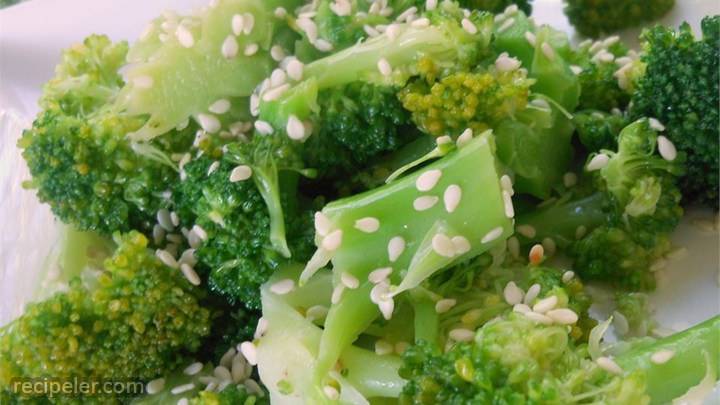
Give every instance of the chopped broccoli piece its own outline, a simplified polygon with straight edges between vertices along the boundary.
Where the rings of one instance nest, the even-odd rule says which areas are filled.
[[[606,113],[594,110],[585,110],[574,113],[572,121],[575,127],[576,132],[581,143],[588,152],[598,152],[603,149],[612,150],[617,148],[617,138],[623,128],[629,124],[627,117],[621,114]]]
[[[25,314],[0,330],[0,386],[7,389],[13,379],[66,376],[70,375],[82,377],[101,376],[105,378],[150,380],[186,361],[185,355],[198,349],[202,338],[209,333],[210,312],[199,304],[203,291],[193,288],[179,270],[168,268],[147,249],[147,238],[134,231],[124,235],[115,234],[114,239],[118,246],[114,254],[105,261],[104,268],[87,273],[71,282],[68,290],[54,295],[45,301],[30,305]]]
[[[578,32],[585,36],[592,37],[597,37],[624,29],[641,25],[658,19],[663,16],[673,8],[676,0],[624,0],[620,1],[614,0],[567,0],[564,10],[570,22]]]
[[[618,292],[615,297],[616,309],[613,315],[615,318],[615,332],[622,336],[641,337],[651,334],[657,325],[652,316],[652,310],[648,295],[644,293],[638,292],[624,293],[626,292]]]
[[[630,92],[628,88],[621,87],[616,73],[619,63],[630,65],[637,59],[637,55],[633,50],[632,52],[615,36],[605,39],[594,42],[588,41],[583,42],[571,55],[570,60],[576,70],[579,70],[578,76],[581,90],[578,109],[600,110],[606,112],[610,112],[614,109],[625,110],[630,100]]]
[[[718,45],[720,38],[720,16],[705,17],[702,22],[703,39],[695,38],[688,24],[683,24],[678,31],[663,27],[652,28],[642,35],[643,45],[642,63],[645,67],[645,73],[637,80],[632,99],[631,115],[635,117],[643,116],[657,118],[666,128],[664,135],[673,142],[678,151],[685,152],[687,156],[687,172],[680,182],[685,203],[697,202],[718,209],[720,159],[717,152],[719,147],[718,130],[720,126],[720,113],[718,109],[720,88],[718,83],[720,51]]]

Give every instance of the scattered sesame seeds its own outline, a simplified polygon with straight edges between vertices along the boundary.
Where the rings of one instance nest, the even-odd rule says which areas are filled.
[[[288,63],[286,67],[287,72],[289,77],[296,81],[300,81],[303,77],[304,65],[303,63],[296,59],[291,59]]]
[[[396,17],[396,21],[402,21],[406,20],[410,17],[417,13],[418,9],[414,6],[407,9],[401,13]]]
[[[166,250],[161,249],[157,249],[159,250],[156,250],[156,257],[158,257],[162,263],[169,267],[176,269],[178,268],[178,263],[171,253]]]
[[[596,359],[596,363],[603,369],[613,374],[622,374],[623,370],[619,367],[615,361],[608,357],[602,356]]]
[[[243,31],[244,27],[245,24],[243,15],[239,14],[235,14],[231,19],[231,25],[233,34],[237,36],[241,35]]]
[[[653,363],[658,364],[663,364],[669,361],[675,354],[675,352],[670,350],[660,350],[652,354],[650,358]]]
[[[435,305],[435,310],[438,314],[447,312],[448,311],[458,303],[455,299],[440,299]]]
[[[472,21],[467,18],[463,18],[461,22],[462,28],[468,33],[472,35],[473,35],[477,34],[478,30],[476,26]]]
[[[290,89],[290,84],[286,83],[268,90],[264,93],[262,97],[263,101],[272,101],[276,100],[282,96],[286,91]]]
[[[192,34],[185,26],[181,24],[176,28],[175,35],[180,45],[186,48],[191,48],[195,42]]]
[[[351,274],[347,272],[342,272],[340,277],[342,285],[343,285],[349,289],[355,289],[359,287],[359,281],[356,277]]]
[[[658,149],[660,154],[665,160],[670,161],[674,161],[677,156],[677,151],[674,145],[667,137],[661,135],[657,137],[657,141]]]
[[[515,214],[514,209],[514,208],[511,196],[509,192],[503,189],[502,194],[504,204],[505,214],[507,218],[513,218]]]
[[[253,172],[251,167],[246,165],[240,165],[232,169],[229,177],[229,181],[233,183],[247,180],[251,177]]]
[[[508,251],[514,259],[519,259],[520,255],[520,247],[519,240],[514,236],[513,236],[508,239],[507,243]]]
[[[556,295],[552,295],[539,301],[532,307],[534,312],[541,313],[545,313],[555,308],[558,303],[558,299]]]
[[[620,40],[619,36],[615,35],[607,38],[602,42],[602,46],[607,48],[615,44]]]
[[[382,339],[380,339],[376,341],[374,346],[374,350],[377,355],[387,355],[393,353],[394,349],[393,345],[389,342],[386,341]]]
[[[545,314],[556,323],[563,325],[570,325],[574,324],[579,320],[578,316],[575,312],[570,309],[564,308],[550,310]]]
[[[452,138],[449,136],[446,135],[436,138],[436,143],[438,146],[450,143],[452,142]]]
[[[506,285],[503,291],[503,296],[506,302],[510,305],[515,305],[521,303],[523,299],[524,292],[512,281],[509,281]]]
[[[498,31],[500,33],[504,32],[505,31],[511,27],[515,22],[515,19],[513,18],[509,18],[506,20],[499,26]]]
[[[513,306],[513,312],[516,312],[520,313],[525,314],[532,311],[530,307],[527,305],[523,303],[520,303]]]
[[[296,20],[297,26],[305,33],[308,38],[308,40],[312,43],[316,41],[318,36],[318,32],[317,25],[310,19],[305,17],[301,17]]]
[[[380,35],[380,32],[371,26],[369,25],[364,25],[363,28],[364,32],[370,37],[376,37]]]
[[[586,166],[586,170],[590,172],[599,170],[605,167],[609,161],[609,157],[605,154],[601,153],[594,156]]]
[[[530,250],[529,254],[529,258],[530,264],[535,265],[539,264],[543,261],[544,257],[544,250],[543,246],[539,244],[534,244]]]
[[[253,366],[257,365],[257,350],[254,344],[248,341],[249,342],[244,342],[240,344],[240,351],[243,355],[249,364],[253,365]]]
[[[450,258],[455,256],[455,247],[450,238],[446,235],[442,233],[438,233],[433,236],[431,243],[434,252],[441,256]]]
[[[523,303],[527,305],[529,305],[533,303],[533,302],[538,296],[541,291],[541,287],[539,284],[535,283],[529,287],[523,299]]]
[[[200,278],[193,268],[193,267],[186,263],[181,263],[180,266],[181,271],[185,277],[192,285],[197,286],[201,284],[201,280]]]
[[[513,71],[521,67],[521,62],[517,59],[513,57],[509,57],[507,53],[503,53],[495,60],[495,65],[496,69],[500,72],[506,72]]]
[[[457,328],[449,331],[449,338],[458,342],[469,342],[473,340],[475,336],[475,332],[469,329],[461,328]]]
[[[568,283],[574,279],[575,275],[576,274],[572,271],[565,271],[562,276],[562,280],[564,283]]]
[[[258,51],[259,49],[259,45],[255,43],[250,43],[244,48],[244,52],[243,52],[245,56],[251,56],[255,55]]]
[[[259,120],[255,121],[254,126],[257,132],[262,135],[269,135],[273,133],[274,131],[273,127],[267,122],[262,120]]]
[[[525,313],[524,312],[524,316],[533,321],[539,323],[546,325],[549,325],[553,323],[552,319],[547,316],[546,315],[530,311]]]
[[[458,148],[461,148],[471,141],[473,138],[473,133],[472,129],[468,128],[467,127],[457,139],[456,144]]]
[[[150,88],[154,85],[154,81],[152,77],[145,75],[135,77],[132,81],[133,85],[138,88],[146,89]]]
[[[413,206],[416,211],[424,211],[429,209],[433,207],[440,199],[436,196],[422,196],[415,199],[413,203]]]
[[[221,127],[220,121],[213,115],[209,114],[199,113],[197,117],[198,122],[204,131],[208,133],[213,134],[219,131]]]
[[[481,239],[481,243],[485,244],[491,242],[495,240],[501,236],[503,232],[503,228],[501,227],[496,227],[490,231]]]
[[[321,243],[322,248],[328,251],[333,251],[337,250],[340,246],[342,242],[343,232],[339,229],[330,233],[324,237]]]
[[[461,186],[454,184],[448,186],[444,192],[443,196],[443,200],[445,208],[448,213],[454,212],[458,206],[461,200],[462,196],[462,191]]]
[[[503,175],[500,179],[500,184],[502,189],[507,191],[511,191],[513,188],[513,186],[511,178],[507,175]]]
[[[195,384],[193,383],[187,383],[189,384],[185,384],[177,386],[171,389],[171,394],[176,395],[195,389]]]
[[[336,388],[329,385],[325,385],[324,387],[323,385],[323,392],[325,396],[329,399],[333,401],[338,399],[340,395],[338,390]]]
[[[330,232],[332,225],[331,221],[321,212],[316,212],[314,216],[314,224],[316,232],[321,236],[326,236]]]
[[[208,109],[211,113],[218,114],[223,114],[227,112],[228,112],[231,107],[231,104],[229,100],[225,99],[219,99],[209,106]]]
[[[276,282],[270,286],[270,291],[278,295],[284,295],[289,293],[294,290],[295,286],[295,282],[291,279],[283,279]]]
[[[551,47],[549,43],[545,42],[541,45],[542,54],[543,52],[544,56],[550,60],[554,60],[555,56],[555,52],[553,48]]]
[[[629,57],[625,56],[624,57],[620,57],[615,59],[615,63],[620,67],[622,67],[630,63],[632,63],[633,59]]]
[[[386,320],[391,320],[394,309],[394,301],[391,297],[387,299],[381,299],[379,303],[378,302],[378,306],[383,316]]]
[[[231,381],[232,379],[232,375],[230,371],[227,367],[222,366],[218,366],[213,370],[213,374],[219,379],[223,381]]]
[[[534,34],[532,32],[528,31],[524,33],[524,36],[525,38],[530,45],[534,47],[536,46],[536,38]]]
[[[342,284],[336,285],[333,289],[331,296],[331,303],[334,305],[340,302],[341,299],[345,289],[345,286]]]
[[[165,385],[165,379],[163,378],[158,378],[148,382],[146,386],[146,392],[151,395],[155,394],[163,390]]]
[[[394,236],[396,237],[391,238],[388,244],[387,251],[388,249],[388,257],[391,262],[395,262],[400,256],[404,252],[406,244],[404,238],[398,236]]]
[[[371,302],[378,304],[389,292],[389,284],[385,279],[376,285],[371,289],[370,296]]]
[[[390,76],[392,73],[392,67],[389,62],[385,58],[381,58],[377,63],[377,67],[380,73],[384,76]]]
[[[386,280],[392,272],[394,270],[390,267],[382,267],[384,268],[379,268],[369,273],[368,278],[369,281],[374,284],[378,284]]]
[[[299,141],[305,138],[305,128],[302,121],[301,121],[294,115],[290,115],[287,122],[286,131],[289,138]]]
[[[471,250],[471,245],[468,239],[463,236],[458,235],[451,238],[456,254],[459,255],[465,254]]]
[[[377,218],[371,217],[367,217],[359,219],[355,222],[355,228],[363,232],[368,233],[373,233],[378,230],[380,226],[380,222]]]
[[[221,54],[227,59],[231,59],[237,56],[239,49],[238,43],[234,36],[228,35],[223,42],[221,46]]]
[[[510,6],[506,7],[505,11],[504,9],[504,14],[508,15],[512,15],[518,12],[519,10],[518,6],[515,4],[511,4]]]
[[[165,236],[165,229],[158,224],[157,224],[155,225],[154,225],[152,233],[153,233],[153,240],[156,245],[159,245],[164,240]]]

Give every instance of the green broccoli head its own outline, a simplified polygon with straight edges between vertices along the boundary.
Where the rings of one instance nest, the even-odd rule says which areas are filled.
[[[0,386],[7,387],[14,378],[28,378],[68,376],[147,380],[156,377],[186,361],[186,355],[198,349],[202,338],[209,333],[209,311],[200,306],[201,290],[194,289],[178,270],[167,267],[147,249],[147,239],[140,233],[134,231],[124,235],[114,234],[117,250],[105,261],[103,269],[93,271],[71,282],[67,291],[55,294],[46,301],[30,305],[25,314],[0,330]]]
[[[464,7],[470,9],[475,9],[488,11],[494,14],[497,14],[505,10],[509,7],[514,5],[525,14],[530,15],[532,11],[532,0],[458,0],[459,4]]]
[[[247,387],[240,385],[232,385],[219,392],[211,391],[202,391],[194,398],[190,400],[190,405],[269,405],[269,397],[265,394],[261,396],[256,394],[249,393]]]
[[[720,55],[718,45],[720,38],[720,16],[705,17],[702,22],[702,38],[695,38],[688,24],[683,24],[678,31],[658,26],[643,33],[643,53],[641,59],[645,66],[645,73],[638,81],[632,99],[631,114],[635,117],[645,116],[657,118],[666,128],[664,135],[673,142],[678,151],[686,152],[687,158],[687,172],[680,182],[685,203],[698,202],[717,209],[719,183],[718,131],[720,127],[718,70]]]
[[[635,27],[660,18],[674,7],[675,0],[644,0],[640,1],[630,0],[617,1],[613,0],[567,0],[564,10],[570,22],[581,35],[595,38],[605,34],[612,33],[626,28]]]
[[[620,86],[616,73],[619,63],[630,64],[637,58],[635,52],[630,52],[624,44],[618,40],[617,35],[606,39],[593,42],[585,41],[571,54],[571,60],[578,75],[581,91],[578,108],[583,110],[588,109],[610,112],[614,109],[625,110],[630,100],[630,92]]]
[[[603,149],[608,149],[612,150],[617,148],[617,138],[621,130],[629,123],[625,115],[608,113],[595,110],[585,110],[574,113],[572,120],[577,134],[580,141],[587,151],[592,152],[598,152]]]

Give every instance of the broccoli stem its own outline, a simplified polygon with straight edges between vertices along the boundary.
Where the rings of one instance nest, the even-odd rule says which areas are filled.
[[[415,342],[424,341],[432,344],[437,343],[439,326],[439,317],[437,312],[435,309],[435,302],[427,297],[413,297]]]
[[[642,370],[646,373],[647,392],[650,396],[653,404],[668,403],[685,393],[689,389],[703,379],[708,369],[706,362],[710,361],[716,376],[720,373],[720,322],[720,316],[716,316],[686,330],[658,340],[650,342],[643,340],[639,341],[627,351],[615,358],[616,362],[626,371]],[[652,355],[665,350],[675,353],[666,363],[656,364],[651,359]]]

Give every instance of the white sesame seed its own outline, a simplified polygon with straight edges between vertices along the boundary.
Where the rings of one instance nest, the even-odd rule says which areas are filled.
[[[274,13],[275,17],[279,18],[283,18],[287,16],[287,10],[283,7],[277,7],[274,11]]]
[[[253,174],[252,168],[246,165],[240,165],[232,169],[229,177],[229,181],[233,183],[237,182],[244,181],[252,177],[252,172]]]
[[[391,297],[387,299],[381,299],[379,303],[378,302],[378,306],[383,316],[386,320],[391,320],[394,309],[394,301]]]
[[[269,324],[268,320],[263,317],[259,317],[257,325],[254,334],[254,338],[257,339],[261,338],[267,331],[269,326]]]
[[[608,357],[602,356],[596,359],[596,363],[602,368],[607,371],[613,374],[622,374],[623,370],[619,367],[615,361]]]
[[[497,24],[501,23],[506,19],[509,17],[503,13],[500,13],[496,15],[495,14],[494,21]]]
[[[293,59],[288,62],[286,69],[289,77],[296,81],[302,80],[304,67],[303,63],[296,59]]]
[[[570,69],[575,75],[577,75],[581,74],[583,70],[582,67],[576,65],[572,65],[571,64]]]
[[[524,313],[524,316],[533,321],[539,323],[546,325],[549,325],[553,323],[552,319],[545,315],[531,311],[529,312]]]
[[[231,107],[231,104],[229,100],[225,99],[219,99],[209,106],[208,110],[212,113],[217,114],[223,114],[227,112],[228,112]]]
[[[498,32],[501,33],[505,31],[511,27],[515,22],[515,19],[513,18],[509,18],[502,23],[498,29]]]
[[[192,285],[197,286],[201,284],[201,280],[198,275],[193,268],[189,264],[185,263],[181,263],[180,266],[181,271],[185,277]]]
[[[133,85],[138,88],[147,89],[152,87],[154,83],[153,77],[145,75],[135,77],[132,81]]]
[[[461,148],[471,141],[473,138],[473,133],[472,129],[468,128],[467,127],[457,139],[456,144],[458,148]]]
[[[227,367],[221,366],[217,366],[214,370],[214,376],[221,380],[222,381],[231,381],[232,379],[232,375],[230,371]]]
[[[332,232],[323,238],[321,245],[322,248],[328,251],[333,251],[337,250],[340,246],[342,242],[343,232],[339,229]]]
[[[511,178],[507,175],[503,175],[500,179],[500,184],[502,189],[511,193],[512,196],[512,194],[513,186]]]
[[[562,276],[562,280],[564,283],[568,283],[573,280],[574,276],[575,278],[575,273],[572,271],[565,271]]]
[[[438,146],[451,143],[452,142],[452,138],[449,136],[446,135],[436,138],[436,143]]]
[[[426,0],[425,8],[429,11],[435,10],[438,4],[438,0]]]
[[[316,305],[309,308],[306,312],[306,318],[311,321],[316,320],[320,320],[326,317],[328,313],[328,308],[321,305]]]
[[[586,170],[590,172],[600,170],[607,166],[609,161],[609,157],[605,154],[601,153],[594,156],[586,166]]]
[[[178,268],[178,264],[176,260],[171,253],[166,250],[161,249],[157,249],[159,250],[156,250],[156,256],[161,262],[167,266],[175,269]]]
[[[336,0],[330,4],[330,8],[336,15],[341,16],[349,16],[352,11],[352,7],[351,3],[347,0]]]
[[[182,398],[177,401],[176,405],[189,405],[189,400],[186,398]]]
[[[268,122],[261,120],[257,120],[254,124],[255,129],[259,134],[264,135],[269,135],[273,133],[274,131],[273,127]]]
[[[163,208],[163,209],[158,210],[156,217],[159,225],[167,231],[172,231],[174,228],[170,214],[169,210]]]
[[[465,254],[471,250],[471,245],[468,239],[462,236],[458,235],[451,238],[456,254],[459,255]]]
[[[611,36],[605,39],[602,43],[603,47],[609,47],[619,42],[620,38],[619,36],[615,35],[616,36]]]
[[[391,267],[382,267],[384,268],[379,268],[369,273],[368,278],[369,281],[374,284],[378,284],[382,282],[387,279],[393,270]]]
[[[175,35],[180,45],[186,48],[190,48],[195,44],[194,39],[192,33],[183,25],[179,25],[175,31]]]
[[[448,311],[458,303],[455,299],[440,299],[435,305],[435,309],[436,313],[444,313]]]
[[[652,129],[656,131],[661,132],[665,130],[665,126],[658,120],[655,118],[649,118],[648,121],[649,125]]]
[[[474,23],[467,18],[463,18],[461,22],[461,25],[464,30],[468,33],[472,35],[473,35],[477,34],[478,30]]]
[[[517,13],[519,10],[517,5],[515,4],[511,4],[510,6],[506,7],[505,11],[504,9],[504,14],[508,15],[512,15]]]
[[[286,83],[287,77],[287,75],[285,71],[279,68],[276,69],[272,71],[270,78],[270,86],[272,87],[276,87]]]
[[[448,186],[444,192],[443,196],[443,200],[445,208],[448,213],[454,212],[458,206],[461,200],[462,196],[462,191],[461,187],[455,184],[453,184]]]
[[[675,354],[675,352],[670,350],[659,350],[651,355],[651,361],[656,364],[663,364],[669,361]]]
[[[539,313],[545,313],[555,308],[558,302],[557,296],[553,295],[542,299],[536,303],[533,307],[533,311]]]
[[[461,328],[457,328],[449,331],[449,338],[455,341],[460,342],[469,342],[473,340],[475,336],[475,332],[469,329]]]
[[[401,13],[396,17],[396,21],[402,21],[406,20],[410,17],[417,13],[418,9],[414,6],[407,9]]]
[[[282,47],[278,45],[273,45],[270,50],[270,54],[273,60],[277,62],[279,62],[285,58],[285,52]]]
[[[450,258],[455,256],[455,247],[453,244],[451,239],[446,235],[442,233],[437,233],[439,234],[434,235],[431,242],[432,246],[434,252],[441,256]]]
[[[330,232],[332,225],[331,221],[321,212],[316,212],[314,216],[314,224],[316,232],[321,236],[326,236]]]
[[[200,240],[205,241],[209,238],[206,232],[201,226],[196,224],[192,228],[190,232],[195,234]]]
[[[342,284],[336,285],[333,289],[331,296],[331,303],[334,305],[340,302],[341,299],[345,289],[345,286]]]
[[[374,350],[377,355],[387,355],[393,353],[394,349],[392,344],[382,339],[380,339],[376,341],[374,346]]]
[[[433,207],[440,199],[436,196],[422,196],[415,199],[413,203],[413,206],[416,211],[424,211],[429,209]]]
[[[244,55],[249,56],[255,55],[258,51],[259,49],[259,45],[255,43],[251,43],[247,45],[246,45],[244,49]]]
[[[531,247],[529,254],[529,260],[531,264],[536,265],[540,263],[544,258],[544,249],[542,245],[540,244],[536,244]]]
[[[238,354],[233,357],[231,367],[230,369],[233,383],[237,383],[241,382],[246,379],[246,375],[245,370],[251,368],[247,364],[242,354]]]
[[[313,43],[314,47],[322,52],[329,52],[333,50],[334,48],[333,44],[328,41],[324,39],[320,38],[321,39],[318,39]]]
[[[163,389],[165,385],[165,379],[163,378],[158,378],[148,382],[146,386],[146,392],[151,395],[155,394],[163,390]]]
[[[359,281],[356,277],[351,274],[346,272],[342,272],[340,277],[341,281],[342,284],[349,289],[355,289],[359,287]]]
[[[238,36],[242,34],[244,27],[244,19],[243,15],[239,14],[236,14],[232,16],[231,23],[232,31],[234,35]]]
[[[209,114],[199,113],[197,117],[198,122],[205,132],[213,134],[219,131],[221,127],[220,121],[213,115]]]
[[[512,71],[517,69],[521,66],[521,62],[517,59],[513,57],[509,57],[505,52],[496,59],[495,64],[496,69],[500,72],[507,72]]]
[[[622,67],[630,63],[632,63],[633,59],[625,56],[626,57],[620,57],[615,59],[615,63],[620,67]]]
[[[371,302],[378,304],[381,300],[385,298],[389,291],[389,286],[388,281],[384,280],[375,285],[371,290],[370,295]]]
[[[508,251],[514,259],[519,259],[520,255],[520,247],[518,238],[514,236],[509,238],[507,242],[508,246]]]
[[[677,155],[677,151],[673,143],[669,139],[662,135],[657,137],[657,141],[658,149],[660,154],[664,159],[668,161],[672,161],[676,159]]]
[[[215,172],[219,167],[220,166],[220,162],[218,161],[214,161],[208,168],[207,175],[209,176]]]
[[[427,18],[423,17],[415,20],[410,24],[412,27],[419,28],[425,28],[429,26],[431,21]]]
[[[503,189],[502,194],[504,204],[505,214],[507,218],[513,218],[515,214],[514,209],[514,208],[511,196],[509,192]]]
[[[377,63],[377,67],[380,73],[384,76],[390,76],[392,73],[392,68],[390,64],[385,58],[381,58]]]
[[[388,25],[385,31],[385,34],[391,41],[396,39],[399,35],[401,28],[402,27],[398,24],[392,24]]]
[[[232,35],[228,35],[223,42],[221,46],[221,54],[227,59],[231,59],[237,56],[239,49],[237,41]]]
[[[302,122],[294,115],[290,115],[286,126],[286,130],[288,137],[294,140],[301,140],[305,138],[305,128]]]
[[[158,245],[164,240],[166,231],[163,227],[158,224],[155,224],[153,228],[153,240],[156,245]]]
[[[527,305],[530,305],[537,297],[541,291],[541,287],[539,284],[535,283],[529,287],[528,290],[523,299],[523,303]]]
[[[311,20],[307,18],[298,18],[296,21],[297,26],[304,32],[308,38],[308,40],[312,43],[316,41],[318,36],[318,32],[317,25]]]
[[[177,395],[194,389],[196,384],[190,383],[187,384],[185,384],[177,386],[171,389],[171,393],[174,395]]]
[[[245,35],[249,35],[252,31],[254,27],[255,23],[255,18],[253,14],[249,13],[244,13],[243,16],[244,23],[243,26],[243,32]]]
[[[521,303],[523,299],[524,292],[512,281],[509,281],[506,285],[503,291],[503,296],[506,302],[510,305],[515,305]]]
[[[534,34],[532,32],[528,31],[524,33],[525,38],[530,45],[534,47],[536,46],[536,38]]]
[[[359,219],[355,222],[355,228],[363,232],[368,233],[374,233],[379,229],[380,223],[378,219],[373,217],[367,217]]]
[[[547,237],[542,239],[541,243],[544,249],[548,256],[552,256],[556,253],[557,247],[555,242],[552,238],[548,237]]]
[[[260,99],[259,95],[254,93],[250,97],[250,103],[249,108],[252,116],[258,116],[259,114]]]
[[[518,303],[520,304],[515,304],[513,307],[513,312],[521,313],[524,314],[528,313],[532,311],[530,307],[527,305],[523,303]]]
[[[481,243],[485,244],[491,242],[495,240],[501,236],[503,232],[503,228],[501,227],[496,227],[489,232],[481,239]]]
[[[243,355],[249,364],[253,365],[253,366],[257,365],[257,350],[255,346],[252,342],[244,342],[240,344],[240,351]]]
[[[555,57],[555,52],[553,48],[546,42],[545,42],[541,45],[541,49],[546,58],[553,60]]]
[[[270,286],[270,291],[278,295],[284,295],[289,293],[295,289],[295,282],[291,279],[283,279],[276,282]]]
[[[380,35],[380,32],[378,31],[374,28],[368,25],[364,25],[363,28],[364,32],[370,37],[376,37]]]
[[[435,187],[439,180],[442,175],[442,171],[435,169],[433,170],[429,170],[423,173],[417,178],[416,183],[416,188],[422,192],[426,192],[431,190]]]
[[[388,249],[388,257],[391,262],[395,262],[404,251],[405,249],[405,241],[401,236],[392,237],[388,243],[387,251]]]
[[[564,308],[549,310],[545,315],[552,319],[556,323],[563,325],[570,325],[575,324],[578,320],[578,316],[575,312],[570,309]]]

